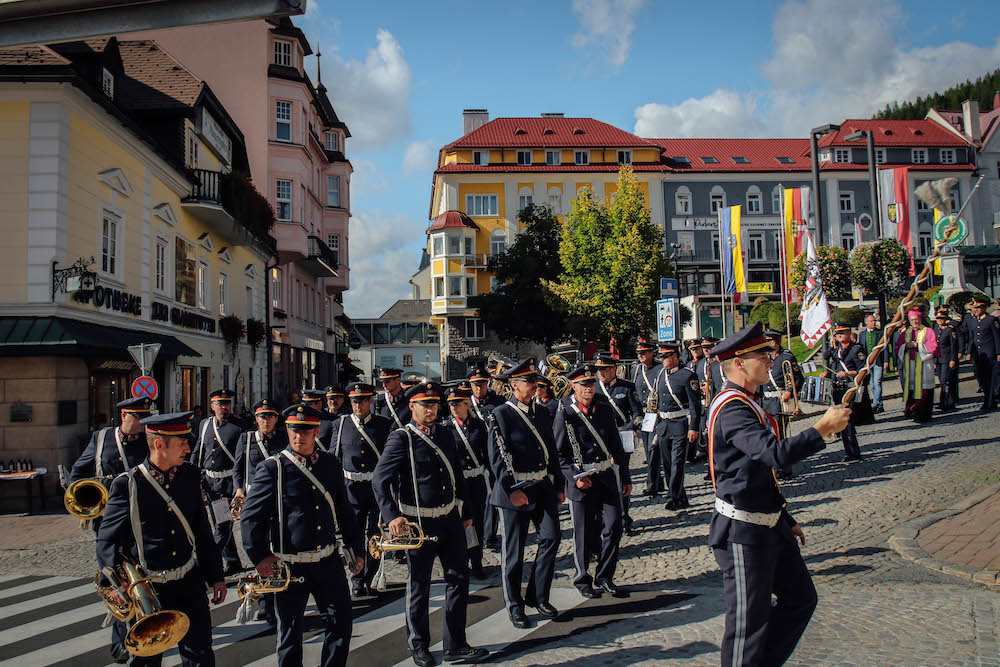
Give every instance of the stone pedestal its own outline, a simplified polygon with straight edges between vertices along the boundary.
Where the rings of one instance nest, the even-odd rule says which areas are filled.
[[[946,254],[941,256],[940,261],[941,271],[943,282],[939,295],[946,301],[951,295],[965,290],[965,274],[961,253],[952,250]]]

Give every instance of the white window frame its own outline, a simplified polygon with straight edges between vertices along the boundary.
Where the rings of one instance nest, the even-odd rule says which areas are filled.
[[[499,198],[498,194],[484,193],[466,194],[466,214],[471,217],[499,217]]]
[[[633,154],[631,150],[617,150],[617,164],[632,164]]]
[[[675,211],[676,215],[692,215],[692,195],[689,189],[685,186],[679,186],[675,194]]]
[[[121,255],[122,241],[124,226],[124,216],[108,207],[103,207],[101,215],[99,243],[100,257],[98,266],[100,275],[112,278],[119,279],[122,274]]]
[[[562,215],[562,188],[557,186],[552,186],[547,189],[547,202],[554,215]],[[998,165],[998,169],[1000,169],[1000,165]]]
[[[561,150],[547,150],[545,154],[546,165],[560,165],[562,160]]]
[[[196,169],[198,168],[199,155],[199,148],[200,142],[197,137],[193,128],[188,128],[187,155],[187,165],[189,168]]]
[[[444,256],[445,252],[445,233],[435,233],[431,239],[431,243],[432,257],[437,257]]]
[[[783,203],[782,202],[782,189],[780,185],[776,185],[772,190],[772,195],[771,199],[772,203],[772,213],[776,215],[780,215],[782,210]]]
[[[274,43],[273,61],[275,65],[290,67],[295,67],[295,50],[292,41],[276,39]]]
[[[292,101],[277,99],[274,105],[275,133],[275,141],[290,142],[293,140],[292,133],[292,120],[294,113],[294,105]],[[280,128],[287,127],[287,138],[280,137]]]
[[[161,236],[157,236],[154,251],[154,291],[159,294],[163,295],[167,295],[167,285],[169,284],[168,259],[170,255],[170,247],[169,240]]]
[[[339,175],[327,175],[327,196],[326,201],[328,207],[333,207],[340,208],[341,206],[340,196],[341,192]]]
[[[928,149],[924,148],[911,148],[911,162],[914,164],[928,164]]]
[[[933,228],[930,223],[924,222],[919,225],[918,232],[918,257],[928,257],[933,251],[934,244],[933,235]]]
[[[480,318],[473,318],[466,318],[465,325],[465,340],[480,340],[485,338],[485,327]],[[471,333],[470,330],[470,324],[471,326]]]
[[[447,295],[448,298],[459,298],[463,296],[464,283],[463,276],[459,275],[448,275],[446,283]]]
[[[746,194],[745,210],[747,214],[763,214],[762,194],[759,188],[755,185],[749,187]]]
[[[452,256],[462,255],[464,246],[462,234],[454,231],[446,232],[446,240],[447,238],[446,249],[447,255]]]
[[[489,166],[489,151],[487,150],[485,151],[473,151],[473,164],[480,166]]]
[[[254,285],[246,284],[244,292],[245,296],[245,316],[247,319],[256,317],[256,288]]]
[[[718,261],[722,255],[720,255],[721,249],[721,243],[720,236],[718,231],[713,231],[711,235],[712,250],[713,260]]]
[[[227,310],[229,307],[228,295],[229,285],[228,276],[225,272],[221,271],[219,273],[218,286],[218,299],[219,315],[224,316],[228,314]]]
[[[940,161],[941,164],[955,164],[956,162],[957,153],[956,149],[947,149],[943,148],[939,149]]]
[[[916,211],[929,211],[930,208],[921,198],[917,197],[916,200]]]
[[[747,256],[750,261],[761,261],[765,259],[766,253],[766,247],[763,232],[752,232],[748,234]]]
[[[444,298],[445,294],[445,280],[443,276],[435,276],[433,280],[433,296],[437,298]]]
[[[490,254],[491,256],[503,253],[507,248],[507,236],[504,230],[497,228],[492,231],[489,238],[490,248]]]
[[[282,309],[282,270],[276,267],[272,269],[271,278],[271,308]]]
[[[333,131],[326,131],[324,134],[324,146],[327,151],[339,151],[340,149],[339,135]]]
[[[114,75],[106,68],[102,68],[102,91],[109,99],[114,99],[115,89],[115,82]]]
[[[579,165],[590,165],[590,150],[574,150],[574,164]]]
[[[838,198],[839,204],[839,209],[841,213],[855,213],[855,199],[853,191],[841,191]]]
[[[885,164],[887,160],[887,154],[886,149],[882,148],[876,148],[875,151],[875,159],[876,165]]]
[[[710,213],[713,215],[717,215],[719,210],[727,207],[727,200],[726,193],[722,186],[717,185],[712,188],[710,195]]]
[[[516,160],[518,165],[532,165],[532,150],[516,150]]]
[[[833,154],[835,163],[852,163],[852,149],[849,147],[845,148],[839,147],[834,149]]]
[[[518,197],[518,210],[519,212],[533,203],[533,188],[524,185],[523,187],[519,188]]]
[[[465,297],[476,296],[476,280],[474,276],[466,276],[464,282]]]
[[[413,368],[413,354],[407,353],[402,355],[402,360],[401,365],[405,368]]]
[[[336,261],[339,265],[340,238],[340,234],[327,233],[327,245],[328,247],[334,255]]]
[[[207,262],[200,260],[197,265],[196,272],[196,303],[197,307],[206,310],[210,308],[208,287],[209,277],[209,267]]]
[[[275,220],[288,221],[292,220],[293,214],[293,202],[294,182],[290,179],[275,179],[275,199],[276,203],[275,210]],[[287,196],[282,197],[283,185],[287,184]],[[287,213],[283,214],[282,209],[283,204],[287,206]]]

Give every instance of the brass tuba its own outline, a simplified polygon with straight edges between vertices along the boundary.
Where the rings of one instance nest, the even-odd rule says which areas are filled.
[[[370,555],[375,559],[380,559],[385,552],[394,551],[412,550],[421,547],[424,541],[437,541],[438,537],[425,535],[419,524],[407,523],[403,525],[403,534],[397,537],[388,532],[385,526],[379,526],[380,535],[374,535],[369,539],[368,547]]]
[[[304,577],[293,578],[287,564],[282,561],[278,561],[271,576],[267,577],[257,574],[241,577],[238,583],[237,590],[240,600],[249,596],[255,598],[263,594],[280,592],[286,590],[291,583],[304,583]]]
[[[565,357],[557,353],[553,353],[546,356],[545,360],[546,368],[545,376],[553,383],[553,389],[554,397],[558,399],[567,396],[571,390],[571,384],[566,377],[566,373],[569,371],[571,364]]]
[[[103,572],[110,582],[111,586],[100,586],[100,570],[95,577],[95,584],[99,594],[113,616],[119,620],[132,622],[124,643],[126,650],[136,656],[147,657],[161,654],[179,643],[187,633],[190,623],[188,616],[181,611],[163,610],[148,576],[141,567],[125,560],[116,572],[106,567]],[[114,591],[122,600],[115,599]]]
[[[100,516],[104,511],[107,505],[109,497],[109,491],[102,481],[113,479],[113,475],[104,477],[80,479],[69,485],[64,494],[64,505],[70,514],[82,520],[81,527],[86,528],[90,521]]]

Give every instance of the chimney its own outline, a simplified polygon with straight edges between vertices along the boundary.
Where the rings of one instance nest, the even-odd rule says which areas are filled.
[[[962,105],[964,133],[968,136],[971,142],[978,145],[981,140],[980,115],[979,116],[978,100],[965,100]]]
[[[542,113],[540,114],[542,118],[562,118],[566,115],[562,112],[549,112],[547,113]]]
[[[489,114],[487,109],[463,109],[463,136],[481,127],[489,122]]]

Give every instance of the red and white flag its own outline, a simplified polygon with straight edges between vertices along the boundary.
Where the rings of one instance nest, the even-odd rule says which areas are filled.
[[[813,347],[832,325],[829,307],[821,279],[817,253],[811,235],[807,230],[804,235],[806,250],[806,270],[805,293],[802,300],[802,307],[799,318],[802,322],[800,337],[808,347]]]

